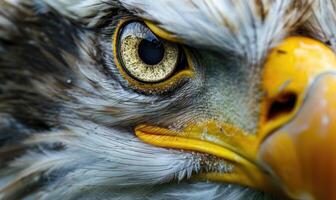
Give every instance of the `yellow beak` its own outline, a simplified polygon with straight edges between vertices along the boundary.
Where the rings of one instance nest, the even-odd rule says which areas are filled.
[[[335,188],[336,182],[336,58],[334,53],[321,43],[310,39],[302,38],[289,38],[272,52],[265,67],[263,88],[268,93],[263,103],[263,112],[261,120],[261,134],[263,139],[259,146],[258,159],[262,164],[271,173],[273,178],[285,193],[294,199],[336,199],[336,192]],[[287,103],[291,109],[277,111],[275,105]],[[287,98],[291,95],[292,100]],[[296,102],[288,103],[293,100]]]
[[[291,198],[298,199],[336,199],[336,192],[333,188],[336,184],[336,57],[332,51],[322,43],[304,37],[291,37],[272,50],[264,66],[262,88],[266,95],[260,104],[261,110],[259,129],[258,134],[249,134],[232,125],[216,121],[209,121],[188,125],[183,131],[175,131],[147,125],[141,125],[135,128],[136,135],[145,142],[160,147],[183,149],[211,154],[226,160],[234,166],[230,173],[214,173],[202,174],[198,177],[209,180],[241,184],[273,192],[281,191]]]

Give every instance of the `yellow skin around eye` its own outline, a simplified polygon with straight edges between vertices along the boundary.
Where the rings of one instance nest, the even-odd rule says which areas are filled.
[[[169,78],[159,82],[148,83],[139,81],[128,74],[125,70],[121,62],[121,57],[119,52],[118,54],[118,45],[120,41],[119,34],[124,24],[128,23],[130,21],[134,18],[129,18],[120,21],[116,28],[115,33],[113,37],[113,45],[114,61],[122,77],[128,82],[130,86],[137,90],[150,94],[155,94],[167,91],[172,89],[185,80],[193,78],[195,75],[194,64],[190,56],[188,50],[184,49],[186,56],[187,61],[187,65],[185,69],[177,72],[176,74],[172,74]],[[169,41],[169,38],[163,38]]]
[[[130,75],[139,80],[145,82],[158,82],[163,80],[169,77],[175,70],[178,60],[178,56],[179,51],[176,45],[165,42],[163,42],[164,51],[165,51],[163,59],[159,63],[155,65],[149,65],[143,62],[139,56],[138,50],[140,42],[142,41],[142,38],[135,37],[130,35],[124,38],[121,42],[121,56],[123,61],[124,67],[128,71]]]

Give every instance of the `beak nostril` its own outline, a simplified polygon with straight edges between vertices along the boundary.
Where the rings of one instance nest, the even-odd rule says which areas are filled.
[[[297,96],[296,94],[291,92],[287,92],[282,94],[277,97],[271,102],[267,116],[266,121],[270,121],[282,116],[289,114],[295,109],[295,107],[297,100]]]

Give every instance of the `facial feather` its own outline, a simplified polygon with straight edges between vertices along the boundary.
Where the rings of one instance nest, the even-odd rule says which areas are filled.
[[[249,62],[253,64],[261,62],[268,50],[290,32],[303,19],[312,1],[300,1],[284,0],[270,1],[266,0],[262,1],[247,1],[243,0],[235,1],[206,1],[198,0],[190,1],[186,0],[173,2],[168,0],[162,1],[151,1],[123,0],[123,5],[143,17],[152,20],[157,23],[163,28],[183,39],[188,45],[192,44],[209,48],[221,51],[233,52]]]
[[[312,4],[313,0],[305,1],[282,0],[270,1],[272,0],[253,1],[247,1],[243,0],[235,1],[228,0],[214,1],[193,0],[171,1],[167,0],[161,1],[155,1],[147,0],[143,1],[135,0],[120,0],[119,3],[135,14],[144,18],[154,21],[164,29],[174,34],[183,40],[186,44],[199,46],[229,52],[233,52],[253,63],[257,63],[261,62],[267,51],[288,34],[310,15],[309,9]],[[84,17],[91,13],[102,13],[104,12],[94,12],[105,6],[98,0],[76,2],[78,1],[46,1],[60,10],[65,10],[69,12],[71,16]],[[95,20],[92,20],[90,26],[94,24]],[[112,5],[115,1],[110,1]]]

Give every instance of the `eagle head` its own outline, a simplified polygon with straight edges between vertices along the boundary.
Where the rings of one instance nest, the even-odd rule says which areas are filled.
[[[149,0],[0,0],[0,199],[131,199],[284,199],[336,199],[336,135],[336,0]]]

